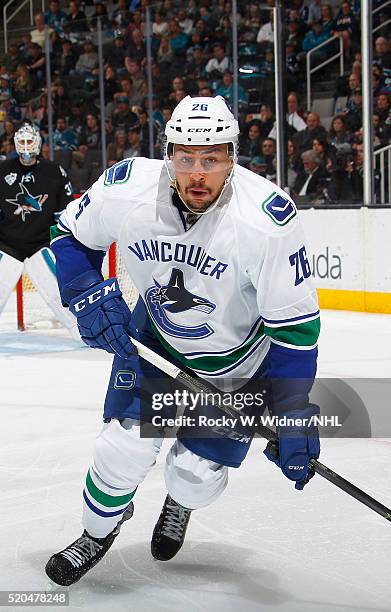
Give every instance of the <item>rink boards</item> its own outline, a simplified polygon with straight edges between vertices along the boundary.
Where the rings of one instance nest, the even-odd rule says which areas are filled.
[[[321,308],[351,310],[367,312],[391,313],[391,209],[372,209],[363,207],[358,209],[318,209],[300,210],[300,215],[307,241],[312,272],[318,291]]]

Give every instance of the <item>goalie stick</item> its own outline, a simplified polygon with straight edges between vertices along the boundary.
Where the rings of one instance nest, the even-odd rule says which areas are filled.
[[[212,398],[211,404],[233,418],[242,413],[232,406],[219,401],[219,394],[199,379],[188,374],[135,339],[131,338],[132,342],[137,349],[139,356],[147,361],[165,373],[172,378],[181,382],[185,387],[194,392],[202,394],[208,393]],[[309,461],[309,467],[315,472],[387,520],[391,522],[391,510],[376,500],[368,494],[314,458]],[[263,437],[269,441],[277,443],[278,440],[274,431],[264,426],[259,426],[256,431]]]

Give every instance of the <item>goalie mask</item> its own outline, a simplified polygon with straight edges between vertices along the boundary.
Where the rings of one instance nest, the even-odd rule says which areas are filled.
[[[39,132],[37,128],[30,124],[24,124],[17,131],[14,136],[15,148],[22,164],[27,166],[35,163],[36,158],[39,154],[41,148],[42,140]]]
[[[221,187],[221,190],[213,206],[202,212],[208,212],[217,205],[224,190],[232,178],[234,165],[237,160],[239,125],[222,97],[193,97],[187,96],[175,108],[171,118],[166,124],[165,133],[166,141],[164,155],[164,159],[172,186],[175,187],[184,204],[191,210],[181,195],[177,181],[177,175],[185,173],[199,173],[206,176],[210,173],[221,173],[225,179]],[[224,161],[207,156],[198,157],[194,149],[194,155],[184,153],[183,148],[196,146],[211,147],[211,151],[221,144],[227,144],[227,154]],[[177,150],[176,145],[183,145]]]

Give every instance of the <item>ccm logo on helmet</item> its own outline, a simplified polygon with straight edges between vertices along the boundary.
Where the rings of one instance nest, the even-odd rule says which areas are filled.
[[[111,285],[107,285],[102,289],[92,293],[87,297],[78,302],[74,306],[74,311],[79,312],[86,307],[86,300],[90,305],[98,301],[103,297],[107,296],[111,292],[116,290],[116,285],[115,280]]]
[[[212,128],[190,128],[186,131],[188,131],[188,133],[195,132],[201,133],[208,132],[212,131]]]

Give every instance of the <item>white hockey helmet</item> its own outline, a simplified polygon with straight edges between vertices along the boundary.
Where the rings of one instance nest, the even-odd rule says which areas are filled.
[[[186,96],[175,108],[171,118],[167,123],[165,129],[166,140],[164,157],[170,177],[173,181],[174,175],[174,170],[170,161],[174,144],[189,145],[213,145],[227,143],[229,154],[236,163],[238,146],[239,128],[238,123],[222,96],[210,97],[194,97]]]
[[[38,156],[41,149],[42,140],[38,129],[33,125],[29,123],[25,123],[17,130],[14,136],[15,148],[22,164],[27,165],[34,163],[36,157]]]

